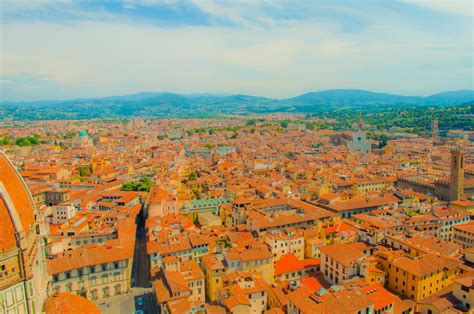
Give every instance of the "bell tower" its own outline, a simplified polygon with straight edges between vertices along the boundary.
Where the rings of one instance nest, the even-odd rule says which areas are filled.
[[[458,199],[462,199],[464,196],[464,169],[465,155],[465,151],[459,148],[451,149],[450,179],[449,192],[449,201],[453,201]]]

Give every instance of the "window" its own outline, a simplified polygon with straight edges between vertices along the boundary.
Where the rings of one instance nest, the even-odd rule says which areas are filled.
[[[71,277],[71,273],[70,272],[66,272],[65,275],[66,279],[70,279]]]
[[[121,293],[121,286],[122,285],[118,284],[116,285],[115,286],[115,295],[120,295]]]

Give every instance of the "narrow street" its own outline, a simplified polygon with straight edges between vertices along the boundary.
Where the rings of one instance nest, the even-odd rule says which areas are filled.
[[[150,279],[150,266],[149,261],[147,257],[146,250],[146,237],[145,222],[145,218],[142,211],[139,215],[137,219],[137,226],[135,246],[134,261],[132,268],[132,287],[136,287],[147,288],[151,287]]]
[[[141,313],[146,314],[153,314],[158,312],[155,305],[153,295],[153,290],[150,282],[149,263],[146,252],[146,239],[145,220],[142,213],[140,213],[137,219],[137,227],[134,254],[134,261],[132,267],[132,289],[131,293],[95,302],[99,306],[101,313],[112,314],[118,313],[123,314]]]

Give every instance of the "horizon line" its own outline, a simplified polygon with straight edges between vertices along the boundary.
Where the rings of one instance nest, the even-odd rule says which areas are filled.
[[[237,93],[190,92],[183,93],[168,91],[145,91],[116,95],[110,95],[91,97],[81,97],[58,99],[21,100],[17,101],[13,100],[0,100],[0,104],[8,103],[15,104],[41,102],[58,102],[67,101],[90,100],[95,100],[114,97],[124,97],[149,93],[154,94],[169,94],[185,96],[202,95],[208,95],[218,97],[226,97],[239,95],[246,96],[264,98],[274,100],[287,100],[311,93],[315,93],[329,91],[362,91],[377,94],[381,94],[405,97],[422,97],[424,98],[433,96],[441,93],[456,92],[474,92],[474,89],[467,89],[445,90],[427,95],[412,95],[400,94],[370,90],[358,88],[331,88],[329,89],[315,90],[302,93],[294,96],[283,98],[270,97],[251,94]]]

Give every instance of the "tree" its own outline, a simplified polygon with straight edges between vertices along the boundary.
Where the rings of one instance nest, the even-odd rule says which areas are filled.
[[[124,191],[139,191],[148,192],[151,190],[152,184],[150,179],[146,177],[143,177],[138,180],[140,181],[133,181],[122,184],[121,190]]]

